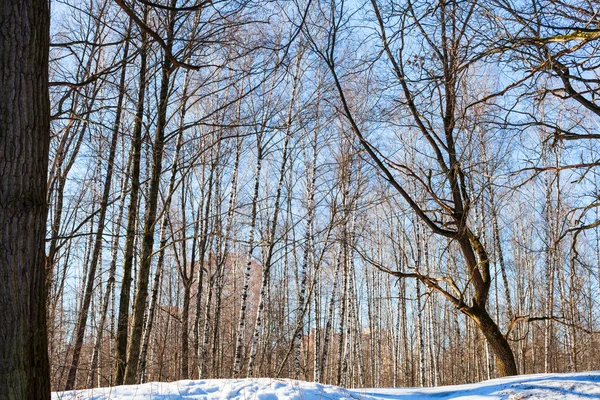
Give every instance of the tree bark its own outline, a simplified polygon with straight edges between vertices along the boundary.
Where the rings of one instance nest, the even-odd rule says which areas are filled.
[[[50,384],[46,319],[45,231],[48,206],[46,198],[50,127],[50,115],[48,85],[49,9],[47,0],[19,0],[0,2],[0,23],[3,33],[0,37],[0,142],[0,251],[0,336],[0,399],[50,399]]]
[[[471,307],[471,317],[475,322],[485,337],[495,357],[498,375],[502,377],[516,375],[518,374],[517,368],[513,352],[507,340],[498,327],[485,308]]]
[[[200,321],[202,306],[204,275],[205,272],[209,274],[211,260],[209,250],[209,257],[205,261],[207,251],[210,245],[209,241],[210,217],[214,179],[216,164],[211,151],[210,158],[210,169],[208,183],[204,181],[204,177],[205,171],[203,170],[203,182],[202,186],[206,194],[199,206],[197,219],[195,229],[197,230],[200,223],[202,224],[201,239],[199,243],[198,268],[197,292],[196,301],[196,309],[194,319],[194,342],[193,353],[197,358],[200,353]],[[188,342],[189,340],[189,334],[187,331],[189,323],[189,314],[186,315],[185,303],[182,318],[183,325],[182,338],[182,355],[188,358],[189,350]],[[192,262],[191,271],[184,280],[184,286],[188,281],[191,289],[194,264]],[[188,367],[187,365],[181,368],[185,378],[188,373]],[[201,374],[201,365],[197,364],[199,378]],[[206,307],[210,307],[210,298],[206,302]],[[185,296],[189,298],[190,294],[189,289]],[[192,260],[194,260],[195,254],[195,249],[192,255]],[[192,249],[196,248],[193,244]],[[196,232],[195,237],[198,236]]]

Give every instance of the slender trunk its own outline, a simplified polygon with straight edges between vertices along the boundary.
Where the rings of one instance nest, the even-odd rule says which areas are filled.
[[[293,342],[295,346],[294,367],[295,379],[300,379],[301,365],[301,357],[302,341],[304,329],[304,312],[303,312],[305,301],[308,277],[307,276],[307,265],[303,263],[301,268],[300,275],[298,302],[298,306],[296,312],[296,326],[297,326]]]
[[[546,218],[546,244],[547,248],[545,260],[545,264],[546,296],[544,304],[544,311],[547,316],[552,316],[554,308],[554,297],[555,285],[554,287],[556,265],[555,260],[558,251],[557,244],[555,241],[557,229],[555,224],[556,218],[555,214],[559,212],[558,205],[552,205],[552,183],[549,177],[547,179],[545,212]],[[551,372],[551,353],[553,341],[553,328],[552,321],[546,320],[544,323],[544,372],[547,373]]]
[[[211,365],[212,377],[221,375],[218,370],[217,365],[219,331],[219,327],[221,316],[221,312],[222,296],[225,282],[224,281],[225,266],[229,258],[233,229],[233,222],[235,210],[237,205],[238,187],[238,178],[240,161],[243,143],[243,139],[239,139],[236,148],[235,159],[232,173],[231,184],[231,189],[225,225],[225,236],[223,242],[223,247],[217,280],[217,289],[215,309],[215,318],[213,334],[212,367]]]
[[[184,285],[188,282],[192,284],[197,262],[196,260],[197,252],[198,240],[203,212],[203,201],[198,206],[195,216],[194,225],[194,231],[192,240],[191,255],[189,271],[186,268],[180,269],[180,274]],[[201,303],[203,279],[203,267],[202,262],[200,262],[198,274],[197,293],[196,312],[193,331],[195,340],[195,350],[196,348],[196,344],[198,340],[198,325],[199,313],[197,310]],[[204,170],[202,173],[202,177],[204,177]],[[201,240],[199,245],[203,246]],[[203,257],[204,252],[201,251]],[[201,186],[204,187],[203,183]]]
[[[291,111],[292,106],[290,104],[290,110],[288,116],[288,127],[285,136],[282,155],[282,161],[276,192],[273,215],[271,222],[270,233],[268,240],[269,246],[267,250],[267,254],[263,268],[262,280],[253,333],[251,340],[250,351],[248,362],[248,368],[247,377],[253,377],[254,373],[254,366],[260,332],[262,325],[263,315],[271,273],[272,260],[276,241],[276,235],[282,190],[285,173],[288,157],[288,146],[290,137]]]
[[[501,240],[500,230],[498,224],[498,217],[494,197],[494,191],[490,183],[490,206],[492,214],[492,225],[494,240],[494,245],[496,249],[502,280],[504,287],[504,294],[506,305],[507,318],[509,322],[513,316],[510,292],[510,287],[508,281],[504,256]]]
[[[344,340],[348,338],[345,331],[345,327],[347,323],[347,315],[346,310],[347,306],[348,270],[348,251],[346,227],[344,229],[342,247],[343,257],[342,255],[343,274],[342,279],[343,283],[342,286],[342,292],[340,302],[339,319],[340,317],[340,331],[337,352],[338,352],[337,357],[338,363],[337,368],[336,385],[340,386],[342,381],[342,368],[343,362]],[[373,331],[371,333],[373,336]]]
[[[205,260],[207,251],[209,247],[209,218],[212,202],[212,198],[214,179],[214,175],[216,167],[216,163],[211,153],[210,171],[207,185],[203,185],[205,188],[206,197],[204,201],[204,212],[202,222],[202,237],[199,245],[200,249],[199,261],[200,265],[198,273],[198,286],[194,327],[194,354],[198,362],[202,362],[198,356],[201,354],[200,342],[200,319],[202,307],[201,304],[204,280],[204,272],[208,273],[207,265],[210,269],[211,258],[209,253],[208,260]],[[206,302],[206,307],[210,307],[210,297],[213,297],[211,292]],[[199,378],[203,372],[199,371],[202,367],[200,363],[197,366]],[[182,347],[182,351],[188,352],[188,348]],[[184,341],[186,345],[188,344]]]
[[[132,141],[132,165],[130,198],[127,215],[128,215],[121,288],[119,302],[115,343],[115,385],[123,385],[127,360],[128,331],[130,307],[130,298],[134,252],[139,209],[140,179],[142,143],[142,132],[145,103],[146,78],[147,66],[147,51],[148,45],[146,34],[142,33],[142,43],[140,51],[139,87]],[[147,16],[147,8],[144,8],[144,20]]]
[[[342,253],[340,248],[336,259],[336,264],[330,298],[329,305],[323,338],[323,348],[321,356],[319,376],[320,380],[325,381],[324,373],[325,373],[327,365],[327,359],[330,339],[333,322],[334,311],[335,307],[335,300],[342,260]]]
[[[198,229],[201,229],[200,234],[198,262],[199,267],[198,269],[197,288],[196,305],[193,332],[194,340],[194,353],[197,359],[200,349],[200,328],[204,281],[204,275],[207,270],[206,265],[210,263],[210,256],[207,264],[205,259],[208,246],[209,228],[209,217],[211,208],[212,188],[212,182],[214,161],[210,160],[211,169],[208,184],[206,182],[206,172],[204,166],[202,170],[202,179],[201,184],[204,194],[202,201],[198,209],[198,216],[195,228],[196,233],[194,237],[198,236]],[[200,365],[196,363],[196,369],[199,369]],[[196,255],[192,254],[192,260]]]
[[[189,313],[190,309],[191,281],[184,283],[183,304],[181,316],[182,323],[181,330],[181,379],[189,379]]]
[[[341,359],[340,360],[341,365],[339,382],[340,386],[346,386],[348,375],[348,368],[352,327],[352,308],[351,275],[351,260],[350,262],[351,253],[347,262],[346,294],[346,326],[344,336],[344,341]]]
[[[174,154],[171,166],[171,174],[166,198],[163,207],[163,213],[160,230],[159,251],[155,274],[151,294],[151,299],[144,329],[140,359],[140,371],[141,383],[145,383],[146,377],[147,353],[150,340],[150,336],[154,320],[159,288],[164,261],[165,252],[167,243],[167,222],[171,203],[174,192],[178,169],[180,154],[184,139],[183,134],[183,128],[186,111],[188,79],[188,72],[186,71],[182,93],[182,101],[178,136]]]
[[[105,223],[111,189],[117,143],[118,142],[123,100],[124,96],[126,71],[126,63],[124,63],[122,68],[119,86],[119,94],[116,108],[115,121],[113,125],[113,131],[110,144],[107,169],[105,177],[104,188],[100,205],[100,209],[91,261],[88,271],[87,283],[82,306],[79,312],[79,316],[75,331],[75,341],[73,349],[73,357],[66,383],[65,390],[70,390],[74,388],[80,356],[84,338],[88,315],[94,287],[96,273],[102,248]],[[124,50],[123,61],[127,60],[129,48],[129,40],[126,40]]]
[[[354,332],[355,336],[354,351],[354,359],[356,360],[358,371],[358,379],[359,387],[363,387],[365,386],[363,350],[361,336],[362,336],[359,312],[358,297],[358,293],[356,283],[356,271],[353,258],[351,258],[351,280],[350,282],[353,299],[351,312],[353,316],[353,320],[355,321],[355,327]]]
[[[433,303],[433,298],[430,298],[428,302],[428,325],[429,347],[428,351],[429,351],[431,371],[431,385],[435,387],[439,385],[439,377],[438,358],[436,354],[439,345],[435,343],[434,338],[434,321],[435,317]]]
[[[313,298],[315,314],[315,321],[313,341],[313,382],[320,382],[320,360],[321,322],[321,308],[320,297],[322,294],[322,289],[320,280],[317,280],[317,287],[315,290],[315,294]]]
[[[402,279],[400,283],[400,302],[401,320],[402,344],[403,342],[402,351],[402,359],[404,367],[404,376],[403,385],[408,385],[410,380],[410,370],[408,365],[409,351],[409,347],[407,313],[406,288],[406,280]]]
[[[314,257],[314,229],[315,207],[316,162],[317,154],[316,146],[313,142],[313,156],[309,170],[306,195],[307,199],[307,208],[305,242],[305,249],[302,264],[299,300],[299,310],[303,307],[307,281],[307,276],[310,266],[311,257]],[[294,363],[295,367],[296,376],[298,378],[300,361],[300,354],[302,334],[302,330],[299,330],[296,340],[297,344]],[[315,352],[315,379],[317,382],[320,378],[318,357],[317,358],[319,344],[316,338],[317,332],[315,328],[315,338],[314,342]],[[313,258],[313,280],[317,278],[318,268],[316,267]],[[315,309],[315,314],[318,315],[318,310]],[[299,324],[304,324],[300,320]]]
[[[288,157],[288,147],[291,134],[291,128],[294,116],[293,114],[295,102],[298,91],[298,76],[302,53],[298,54],[296,73],[294,77],[292,93],[288,109],[285,134],[279,178],[277,184],[276,195],[268,242],[267,256],[264,264],[259,299],[252,338],[251,340],[250,351],[248,362],[248,377],[252,377],[254,373],[254,366],[257,349],[258,341],[262,324],[263,315],[267,293],[270,282],[272,260],[275,246],[275,242],[283,183]],[[312,224],[312,217],[309,216],[307,222],[309,226],[306,232],[310,232]],[[306,266],[309,247],[307,246],[305,254],[304,266]]]
[[[151,334],[152,332],[158,300],[162,273],[163,263],[160,263],[157,267],[154,277],[151,293],[151,299],[145,325],[141,350],[139,367],[140,383],[145,383],[147,380],[147,357]]]
[[[146,209],[136,292],[134,303],[130,343],[128,349],[127,364],[125,374],[125,384],[135,384],[138,380],[138,367],[146,306],[148,291],[149,275],[151,266],[158,199],[162,169],[165,129],[167,121],[166,117],[168,103],[170,79],[172,72],[172,66],[169,59],[165,54],[161,70],[161,85],[157,115],[157,123],[152,156],[152,168]],[[169,22],[167,44],[167,51],[172,51],[175,17],[175,12],[172,10]],[[170,3],[175,7],[175,0]]]
[[[209,280],[209,287],[207,292],[207,296],[205,308],[205,312],[203,334],[203,338],[202,345],[200,348],[200,354],[198,354],[198,364],[199,362],[198,373],[199,379],[205,379],[207,374],[207,366],[206,364],[208,352],[210,336],[211,313],[211,309],[214,286],[216,277],[217,277],[217,272],[213,273]]]
[[[109,269],[109,275],[107,287],[102,305],[101,317],[98,326],[98,332],[95,343],[88,378],[87,385],[88,389],[93,387],[96,374],[96,370],[98,366],[100,348],[102,343],[104,329],[108,312],[108,308],[111,298],[114,299],[114,290],[116,270],[117,261],[118,245],[120,237],[119,232],[122,220],[129,174],[131,163],[129,160],[126,176],[122,183],[117,218],[115,223],[116,231],[111,247],[111,261]]]
[[[417,339],[419,355],[419,387],[426,387],[426,360],[424,335],[423,318],[424,308],[422,305],[422,298],[421,283],[417,280],[416,285],[417,324],[416,328],[417,332]],[[423,266],[423,243],[424,241],[422,236],[420,223],[415,223],[417,254],[416,267],[419,272]]]
[[[569,262],[570,266],[568,282],[569,282],[569,295],[568,308],[571,326],[567,330],[566,334],[568,335],[569,341],[568,353],[569,355],[569,364],[567,370],[570,372],[574,372],[578,371],[577,348],[577,336],[576,327],[580,325],[577,320],[578,311],[576,307],[576,303],[577,299],[576,294],[578,284],[576,284],[577,278],[576,264],[577,260],[576,238],[575,234],[572,234],[570,247]]]
[[[257,216],[257,212],[260,184],[260,179],[263,153],[260,132],[257,137],[257,160],[252,201],[250,228],[248,235],[248,246],[246,266],[244,274],[244,281],[242,289],[236,338],[233,373],[236,378],[241,373],[241,367],[245,328],[246,322],[246,313],[251,271],[254,255],[255,245],[254,240]]]

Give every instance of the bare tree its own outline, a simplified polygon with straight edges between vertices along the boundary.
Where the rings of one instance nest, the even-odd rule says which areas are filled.
[[[343,2],[332,3],[332,7],[321,16],[327,19],[326,35],[324,39],[307,30],[307,35],[314,49],[329,68],[341,102],[341,111],[347,119],[352,131],[378,170],[428,228],[434,233],[455,242],[461,250],[466,268],[467,285],[472,292],[472,300],[469,304],[463,296],[464,290],[458,288],[452,276],[434,277],[417,272],[402,274],[381,266],[385,270],[400,277],[416,278],[431,289],[440,293],[450,301],[463,313],[473,320],[486,338],[495,354],[498,373],[502,376],[518,374],[513,352],[506,338],[487,310],[487,305],[491,283],[490,265],[488,252],[470,225],[471,194],[467,190],[468,175],[462,166],[465,162],[458,146],[461,120],[466,110],[460,108],[461,96],[457,89],[472,55],[463,51],[461,46],[467,38],[476,14],[468,11],[477,7],[477,1],[464,5],[467,9],[443,2],[435,9],[419,8],[411,2],[407,3],[399,20],[400,31],[388,37],[388,23],[376,0],[371,3],[381,49],[386,55],[388,65],[403,94],[401,102],[408,112],[408,117],[428,146],[442,179],[433,181],[431,172],[419,175],[418,171],[400,162],[392,161],[367,139],[365,129],[360,126],[339,65],[340,55],[336,46],[348,17]],[[435,127],[439,125],[433,118],[438,116],[425,111],[421,105],[423,93],[417,89],[421,81],[411,78],[412,70],[407,70],[406,37],[409,27],[414,27],[425,39],[426,46],[435,56],[430,65],[421,64],[423,69],[435,71],[422,79],[434,88],[433,96],[443,93],[438,99],[441,115],[439,132]],[[414,179],[439,207],[434,213],[428,212],[409,192],[402,179]],[[438,22],[442,28],[434,33],[427,31],[424,24],[429,20]],[[400,173],[400,177],[393,173],[394,169]],[[419,65],[419,57],[414,61]]]

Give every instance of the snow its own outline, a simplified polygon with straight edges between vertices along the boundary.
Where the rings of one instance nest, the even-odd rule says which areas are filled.
[[[582,373],[521,375],[523,376],[496,379],[474,384],[428,388],[414,388],[394,389],[390,388],[372,389],[348,389],[315,383],[282,379],[261,378],[257,379],[230,379],[186,380],[169,383],[152,382],[147,384],[52,393],[52,400],[195,400],[199,399],[214,400],[221,399],[244,400],[274,400],[278,399],[299,400],[343,400],[347,399],[360,400],[420,400],[443,399],[483,400],[498,399],[514,400],[553,399],[600,399],[600,371]]]

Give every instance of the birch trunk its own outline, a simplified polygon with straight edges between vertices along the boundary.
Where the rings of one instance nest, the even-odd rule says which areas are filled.
[[[262,166],[263,150],[260,132],[257,136],[257,161],[255,173],[254,187],[251,206],[251,218],[248,236],[248,245],[246,267],[244,273],[244,280],[241,295],[241,300],[236,337],[233,371],[233,374],[236,378],[241,373],[242,355],[244,344],[247,305],[252,263],[253,262],[255,246],[254,239],[256,226],[258,201],[259,195],[261,170]]]

